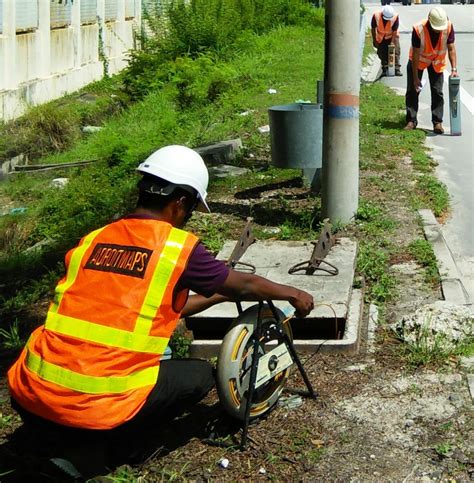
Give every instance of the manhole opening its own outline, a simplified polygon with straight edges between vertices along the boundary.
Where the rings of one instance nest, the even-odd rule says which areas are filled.
[[[333,340],[339,340],[343,338],[346,327],[346,318],[306,318],[304,319],[292,319],[291,324],[294,340],[312,340],[316,339]],[[233,319],[217,318],[201,318],[197,319],[191,318],[186,320],[186,327],[192,332],[194,340],[222,340],[224,337],[233,321]]]

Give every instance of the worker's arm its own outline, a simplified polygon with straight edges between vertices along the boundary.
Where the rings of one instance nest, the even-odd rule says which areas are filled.
[[[219,294],[215,294],[210,297],[206,297],[198,294],[194,294],[189,296],[184,308],[181,313],[182,317],[187,317],[203,311],[214,305],[230,300],[229,297]]]
[[[378,43],[376,39],[376,29],[372,27],[371,29],[373,44],[374,47],[377,48],[379,44]]]
[[[420,53],[420,48],[417,48],[413,47],[412,63],[412,67],[413,85],[415,89],[415,90],[420,91],[422,86],[421,81],[418,76],[418,68]]]
[[[450,43],[452,44],[448,44],[448,56],[451,66],[451,75],[452,77],[456,77],[458,76],[457,69],[457,55],[455,45],[454,43]]]
[[[234,270],[230,270],[229,274],[223,285],[218,289],[218,293],[228,297],[232,300],[263,301],[266,300],[286,300],[295,308],[298,316],[303,317],[309,314],[314,307],[314,303],[312,295],[304,291],[291,286],[278,284],[257,275],[238,272]]]

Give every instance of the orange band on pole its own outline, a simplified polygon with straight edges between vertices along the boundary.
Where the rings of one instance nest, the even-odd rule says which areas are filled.
[[[344,106],[359,107],[359,96],[343,93],[331,93],[328,97],[328,104],[334,106]]]

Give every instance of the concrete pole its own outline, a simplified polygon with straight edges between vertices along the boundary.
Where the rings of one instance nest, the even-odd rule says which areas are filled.
[[[324,107],[322,177],[322,210],[323,218],[328,218],[333,222],[348,223],[353,219],[358,207],[359,177],[359,100],[360,78],[359,44],[360,0],[331,0],[326,2],[325,74],[324,79]]]

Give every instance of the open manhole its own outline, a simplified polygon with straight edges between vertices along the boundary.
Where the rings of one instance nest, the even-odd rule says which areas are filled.
[[[339,272],[334,276],[318,270],[312,275],[288,273],[289,268],[297,263],[307,260],[312,250],[312,245],[308,242],[258,241],[248,248],[241,260],[256,267],[256,273],[275,282],[295,286],[312,294],[315,301],[315,309],[305,319],[292,319],[291,324],[295,346],[298,351],[313,352],[318,349],[324,352],[332,352],[357,353],[359,345],[360,322],[363,303],[363,295],[359,289],[353,289],[354,272],[357,249],[357,242],[342,237],[331,249],[326,258],[328,262],[337,267]],[[191,356],[198,357],[217,356],[222,339],[239,313],[236,304],[228,302],[214,306],[185,320],[187,328],[192,331],[194,340],[191,346]],[[236,242],[228,241],[216,258],[226,260],[229,256]],[[288,302],[275,300],[275,305],[285,311],[289,306]],[[243,302],[243,310],[249,307],[256,302]]]

